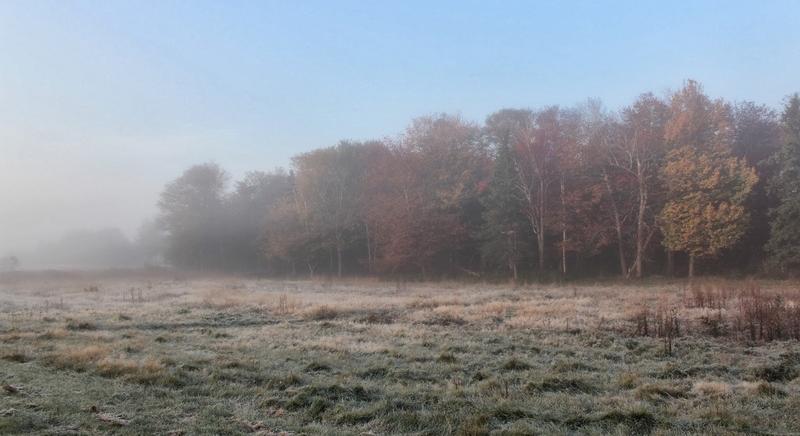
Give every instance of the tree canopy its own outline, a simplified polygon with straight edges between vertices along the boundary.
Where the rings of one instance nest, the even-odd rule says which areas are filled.
[[[489,115],[483,124],[472,123],[459,116],[439,114],[416,118],[398,137],[359,142],[350,140],[295,156],[288,170],[249,173],[230,186],[228,173],[212,162],[191,167],[164,188],[159,205],[158,229],[148,228],[144,236],[165,240],[165,259],[176,267],[249,271],[271,274],[379,275],[434,278],[464,276],[521,281],[617,274],[627,278],[676,271],[694,274],[697,267],[710,271],[759,271],[766,251],[772,266],[789,273],[800,265],[800,97],[791,96],[780,119],[773,110],[752,102],[728,102],[707,96],[699,82],[690,81],[664,98],[646,92],[618,112],[608,111],[596,99],[574,107],[506,108]]]

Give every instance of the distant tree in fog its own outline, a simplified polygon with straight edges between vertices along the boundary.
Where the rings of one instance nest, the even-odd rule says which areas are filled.
[[[227,195],[225,201],[224,228],[226,249],[225,268],[233,270],[243,270],[254,271],[269,267],[263,254],[263,248],[265,236],[265,225],[269,211],[290,194],[292,188],[291,175],[280,168],[272,172],[253,171],[246,174],[242,180],[236,182],[234,191]]]
[[[167,233],[168,248],[165,254],[167,261],[176,266],[188,268],[217,268],[222,265],[225,255],[225,237],[223,233],[224,197],[228,174],[215,163],[206,163],[189,168],[178,178],[168,184],[162,193],[158,206],[160,210],[159,223]]]
[[[159,265],[163,263],[164,254],[167,247],[166,234],[157,221],[153,220],[147,220],[139,227],[135,243],[138,251],[146,265]]]
[[[31,254],[29,264],[35,265],[40,268],[52,268],[56,269],[69,268],[86,269],[128,267],[141,266],[141,258],[135,246],[119,228],[107,228],[96,230],[75,230],[67,232],[58,239],[42,244]]]
[[[0,258],[0,272],[8,272],[15,271],[19,267],[20,263],[19,259],[14,255],[11,255]]]

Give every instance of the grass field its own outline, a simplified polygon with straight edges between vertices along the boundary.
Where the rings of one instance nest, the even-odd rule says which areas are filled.
[[[711,304],[680,282],[515,287],[489,284],[286,281],[229,278],[113,277],[32,275],[4,279],[0,290],[0,434],[344,434],[497,435],[550,434],[800,434],[800,345],[798,341],[748,336],[742,295],[729,283],[709,284]],[[797,292],[787,283],[760,284],[768,295],[779,294],[785,317],[796,315]],[[793,324],[790,318],[780,328],[785,336]],[[771,326],[762,318],[758,329]]]

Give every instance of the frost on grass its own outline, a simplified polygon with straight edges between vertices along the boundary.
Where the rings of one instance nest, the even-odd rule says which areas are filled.
[[[410,283],[402,292],[382,283],[328,283],[198,278],[140,283],[109,277],[92,281],[99,290],[88,290],[85,282],[31,282],[0,287],[0,297],[16,302],[12,311],[0,312],[0,383],[16,391],[1,391],[0,433],[163,434],[474,434],[791,434],[799,432],[800,346],[791,336],[793,287],[778,283],[760,287],[715,282],[688,289],[667,283],[651,285],[534,286],[511,289],[503,285],[447,283]],[[141,298],[130,299],[125,292],[130,288],[143,289]]]

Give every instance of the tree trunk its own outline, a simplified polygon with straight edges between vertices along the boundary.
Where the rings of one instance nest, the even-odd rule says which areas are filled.
[[[372,273],[372,251],[370,243],[371,243],[368,223],[365,223],[366,244],[367,250],[368,259],[367,260],[367,265],[368,273]]]
[[[647,187],[644,178],[644,174],[642,174],[641,163],[637,160],[637,175],[639,187],[639,201],[637,217],[636,242],[635,272],[636,278],[642,278],[643,274],[643,261],[645,245],[644,242],[644,216],[646,212],[647,202]]]
[[[566,276],[567,270],[566,247],[566,231],[564,228],[562,231],[561,264],[561,269],[562,275]]]
[[[566,226],[566,215],[565,192],[565,185],[564,178],[563,174],[561,178],[560,189],[561,211],[561,228],[562,232],[561,255],[561,270],[562,276],[566,276],[567,271],[566,252],[567,233]]]
[[[618,244],[618,254],[620,266],[621,274],[625,279],[629,278],[627,264],[624,252],[624,247],[623,247],[621,230],[620,226],[617,226]]]
[[[538,260],[538,271],[543,274],[544,271],[544,235],[541,230],[537,235]]]
[[[539,186],[539,195],[538,226],[539,230],[537,234],[538,256],[538,268],[540,274],[544,272],[545,260],[544,256],[545,248],[544,224],[545,220],[545,201],[544,197],[545,193],[544,181],[540,181]]]
[[[518,279],[517,258],[517,248],[516,231],[512,230],[508,232],[508,265],[512,274],[513,280],[516,285]]]
[[[337,263],[337,277],[341,278],[342,274],[342,245],[341,241],[337,241],[336,247]]]
[[[667,249],[667,276],[669,277],[673,277],[674,275],[674,253],[671,249]]]
[[[621,273],[623,277],[628,278],[628,274],[627,263],[625,258],[623,238],[622,223],[616,202],[613,197],[613,190],[607,173],[604,170],[603,176],[607,192],[608,192],[612,208],[612,214],[614,221],[616,234],[617,238],[618,252]]]

